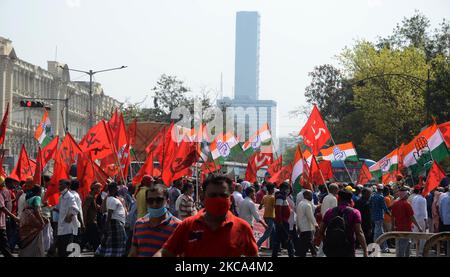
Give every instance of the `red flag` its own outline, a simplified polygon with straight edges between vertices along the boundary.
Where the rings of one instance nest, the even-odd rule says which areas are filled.
[[[165,167],[164,161],[171,158],[174,150],[178,144],[175,140],[172,139],[172,131],[174,128],[174,123],[172,122],[170,126],[164,126],[163,128],[153,140],[146,149],[147,153],[152,152],[153,156],[158,159],[159,162],[162,167]]]
[[[118,114],[117,110],[116,108],[110,119],[107,123],[111,130],[114,135],[115,132],[116,134],[119,129],[120,120]]]
[[[83,153],[78,156],[77,165],[77,178],[80,183],[80,186],[78,190],[81,199],[84,200],[87,195],[88,195],[90,188],[90,186],[95,179],[95,176],[93,164],[92,160],[84,153]]]
[[[317,107],[314,104],[313,110],[306,123],[299,133],[299,135],[303,137],[304,143],[311,148],[313,154],[318,155],[321,148],[331,137],[330,133]]]
[[[128,142],[128,140],[126,128],[122,114],[120,114],[119,119],[119,126],[118,130],[112,132],[113,136],[112,137],[116,146],[117,151],[125,146]]]
[[[34,184],[38,184],[41,185],[41,177],[43,169],[42,162],[43,160],[41,148],[39,146],[38,151],[38,153],[36,159],[36,166],[33,181]]]
[[[12,171],[9,177],[18,181],[26,181],[26,178],[34,175],[35,168],[36,164],[28,158],[28,154],[27,153],[24,145],[22,145],[22,146],[18,161],[15,167]]]
[[[319,165],[314,155],[313,154],[311,161],[309,176],[309,180],[308,178],[309,183],[313,183],[317,185],[324,184],[325,177],[324,177],[322,173]]]
[[[270,164],[267,170],[268,174],[269,172],[270,176],[272,176],[277,172],[281,170],[282,166],[282,156],[280,155],[274,162]]]
[[[203,182],[205,179],[207,174],[210,174],[215,172],[221,168],[221,165],[217,164],[213,161],[209,161],[211,162],[203,163],[202,164],[200,168],[200,182]]]
[[[59,181],[62,179],[69,179],[68,168],[62,155],[57,154],[55,158],[54,168],[53,171],[53,175],[50,181],[44,198],[44,202],[47,201],[49,206],[53,206],[57,204],[59,200]]]
[[[3,176],[1,177],[6,178],[7,176],[7,175],[3,167],[4,153],[3,151],[2,154],[0,156],[0,176]]]
[[[446,177],[445,172],[439,165],[439,164],[434,161],[432,166],[428,174],[428,175],[424,190],[423,189],[422,195],[424,196],[428,195],[431,191],[438,187],[441,181]]]
[[[105,122],[106,121],[102,120],[91,128],[86,134],[80,142],[79,145],[82,152],[88,152],[88,151],[92,152],[92,159],[95,160],[104,158],[114,153],[112,142],[110,138],[113,136],[108,133]]]
[[[149,145],[145,149],[147,153],[154,153],[152,154],[156,157],[159,156],[160,152],[162,152],[163,142],[166,131],[166,127],[164,126],[153,139]]]
[[[361,167],[358,179],[358,184],[364,185],[372,179],[372,176],[366,163],[363,163],[362,167]]]
[[[248,161],[245,179],[253,184],[257,179],[257,171],[261,168],[266,165],[268,165],[272,162],[273,158],[273,157],[272,153],[255,152],[255,153],[251,155]]]
[[[211,173],[215,172],[221,168],[221,165],[219,164],[217,164],[213,161],[209,161],[211,162],[204,163],[203,162],[200,168],[200,169],[202,172]]]
[[[325,180],[329,180],[329,179],[333,178],[332,164],[331,161],[323,160],[319,162],[319,167]]]
[[[129,124],[127,131],[128,142],[132,147],[135,144],[137,132],[137,119],[134,119],[132,123]]]
[[[3,145],[5,139],[7,126],[9,114],[9,104],[8,102],[6,110],[1,123],[0,128],[0,145]]]
[[[249,162],[248,160],[245,176],[245,180],[249,182],[254,183],[257,179],[257,172],[256,168],[255,157],[254,156],[258,153],[256,152],[249,158]]]
[[[281,168],[281,170],[277,172],[272,176],[269,178],[269,182],[273,183],[277,185],[277,187],[283,182],[286,180],[291,178],[293,167],[292,163],[289,163],[289,164]]]
[[[395,182],[397,181],[396,177],[398,173],[398,172],[396,169],[395,171],[389,172],[383,175],[382,178],[382,184],[387,184],[391,182]]]
[[[96,163],[91,160],[90,154],[85,153],[81,153],[78,157],[77,164],[77,178],[80,183],[80,187],[78,191],[82,200],[89,194],[91,185],[94,181],[98,182],[102,185],[102,189],[104,188],[107,182],[108,176]]]
[[[150,153],[142,166],[139,170],[137,174],[133,177],[132,182],[133,186],[134,186],[140,183],[145,175],[153,175],[154,168],[153,163],[153,157],[152,153]]]
[[[191,168],[189,167],[183,169],[182,170],[175,173],[172,178],[170,182],[171,182],[178,179],[182,178],[186,176],[192,176],[192,172],[193,173]]]
[[[70,134],[71,133],[66,133],[66,134],[61,144],[55,154],[55,156],[60,156],[61,159],[59,161],[64,163],[68,172],[71,166],[75,163],[77,155],[83,152]],[[56,163],[56,159],[55,157],[55,161]]]
[[[59,136],[56,136],[55,138],[43,148],[42,148],[41,152],[42,162],[41,160],[42,166],[43,169],[51,159],[53,159],[57,149],[59,138]]]
[[[438,126],[438,127],[447,146],[447,148],[450,148],[450,121],[447,122],[439,125]]]
[[[127,143],[125,149],[119,153],[120,163],[121,168],[123,173],[123,176],[126,178],[128,176],[128,172],[130,164],[131,159],[130,154],[130,145],[128,144]]]
[[[198,158],[197,148],[195,143],[183,140],[177,147],[177,143],[171,140],[170,144],[172,147],[168,149],[168,156],[163,165],[162,178],[166,186],[170,186],[171,182],[181,175],[181,177],[187,175],[192,174],[189,168],[193,163],[197,162]]]
[[[59,181],[62,179],[69,179],[69,171],[71,167],[75,162],[78,155],[82,153],[81,149],[73,138],[70,133],[66,133],[65,137],[59,147],[54,156],[55,163],[54,164],[53,175],[49,183],[45,197],[48,202],[50,206],[56,205],[59,200]]]

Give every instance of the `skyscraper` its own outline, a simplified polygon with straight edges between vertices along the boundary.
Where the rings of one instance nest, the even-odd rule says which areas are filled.
[[[277,141],[277,103],[272,100],[259,100],[259,86],[260,32],[260,16],[258,12],[254,11],[241,11],[236,13],[236,31],[235,54],[235,70],[234,93],[234,100],[227,97],[217,100],[219,106],[226,107],[227,121],[229,120],[233,122],[235,134],[239,135],[240,139],[249,139],[249,137],[266,123],[268,123],[271,130],[274,141]],[[240,130],[243,130],[243,135],[240,134]]]
[[[259,100],[259,61],[260,39],[260,17],[258,12],[242,11],[237,13],[236,18],[236,31],[235,54],[235,100]]]

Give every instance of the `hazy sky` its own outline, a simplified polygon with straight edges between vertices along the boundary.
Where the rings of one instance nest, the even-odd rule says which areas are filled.
[[[92,70],[128,65],[128,69],[96,75],[95,80],[101,82],[107,94],[121,101],[138,102],[148,95],[160,75],[164,73],[179,76],[195,93],[205,88],[217,92],[220,86],[220,76],[223,72],[224,96],[232,96],[234,70],[235,12],[243,10],[259,11],[261,16],[260,83],[260,99],[275,99],[278,103],[278,135],[286,135],[291,132],[298,132],[306,119],[302,118],[290,119],[287,113],[305,102],[304,91],[310,80],[307,74],[317,65],[328,63],[337,64],[335,57],[345,46],[351,46],[356,39],[375,40],[378,35],[384,36],[390,34],[396,23],[400,23],[404,16],[411,16],[416,8],[431,19],[432,25],[436,26],[445,17],[449,20],[450,10],[450,1],[446,0],[327,0],[176,0],[0,0],[0,36],[11,39],[19,58],[45,68],[48,60],[54,60],[57,45],[57,60],[77,69]],[[72,80],[89,80],[86,76],[72,72]]]

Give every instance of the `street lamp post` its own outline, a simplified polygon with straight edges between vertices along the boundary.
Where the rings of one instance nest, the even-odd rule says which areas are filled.
[[[118,70],[126,68],[128,66],[122,66],[120,67],[112,68],[108,69],[95,71],[91,70],[87,71],[80,70],[67,68],[68,70],[78,72],[84,73],[88,75],[89,75],[90,80],[89,81],[89,118],[88,123],[89,121],[89,129],[93,127],[94,122],[93,115],[93,98],[92,85],[93,75],[97,74],[98,73],[109,71]],[[60,68],[65,69],[63,66],[59,66]]]

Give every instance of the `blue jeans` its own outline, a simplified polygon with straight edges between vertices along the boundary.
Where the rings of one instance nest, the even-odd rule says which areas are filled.
[[[261,247],[262,243],[264,243],[271,235],[275,227],[274,223],[274,219],[272,218],[264,218],[264,220],[268,226],[264,233],[259,239],[257,243],[258,248]]]
[[[374,241],[384,233],[383,225],[384,221],[385,220],[376,220],[378,221],[374,221]],[[387,243],[385,240],[380,247],[382,251],[384,251],[388,249]]]
[[[289,257],[294,257],[294,247],[292,239],[289,239],[289,223],[285,222],[281,223],[275,223],[275,232],[274,245],[272,251],[272,257],[278,257],[278,252],[280,248],[282,243],[287,243],[287,248]]]
[[[396,257],[409,257],[410,255],[410,240],[408,239],[397,239],[396,242],[397,243],[396,250]]]

